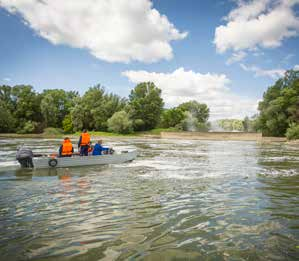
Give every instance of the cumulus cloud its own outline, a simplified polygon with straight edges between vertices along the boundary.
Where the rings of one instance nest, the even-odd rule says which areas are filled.
[[[298,70],[299,72],[299,65],[295,65],[293,69],[296,70]]]
[[[229,89],[230,80],[223,74],[210,74],[212,73],[203,74],[192,71],[187,71],[183,68],[180,68],[170,73],[161,73],[142,71],[126,71],[121,74],[125,75],[131,82],[135,83],[151,81],[155,83],[158,87],[162,89],[162,96],[165,102],[168,107],[176,106],[181,103],[191,100],[196,100],[208,104],[210,111],[210,118],[213,120],[223,118],[241,118],[256,113],[257,105],[257,100],[247,98],[236,95]]]
[[[272,48],[280,46],[285,38],[293,37],[299,34],[299,20],[294,10],[295,5],[299,3],[299,0],[278,0],[274,1],[266,0],[255,0],[251,1],[239,1],[238,7],[231,11],[225,19],[227,24],[218,26],[215,31],[214,43],[218,52],[222,53],[228,50],[238,51],[248,49],[254,49],[258,47]]]
[[[82,1],[64,0],[0,0],[0,6],[12,13],[19,13],[23,18],[25,23],[27,24],[42,37],[54,44],[64,44],[78,48],[84,48],[89,50],[91,54],[100,59],[111,62],[129,62],[133,60],[144,62],[155,62],[161,59],[171,59],[173,55],[170,42],[174,40],[179,40],[186,37],[187,33],[181,33],[168,19],[165,15],[161,15],[156,9],[154,9],[150,0],[140,0],[136,1],[126,0],[119,0],[115,1],[107,0],[86,0]]]
[[[273,79],[276,79],[284,76],[285,72],[285,70],[283,69],[275,69],[265,70],[253,65],[249,66],[248,66],[244,64],[240,64],[240,67],[245,71],[250,72],[254,72],[256,77],[263,76],[269,77]]]

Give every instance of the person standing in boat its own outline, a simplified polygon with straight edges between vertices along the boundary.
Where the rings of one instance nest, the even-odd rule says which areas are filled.
[[[93,156],[102,155],[102,152],[108,152],[109,150],[109,148],[105,147],[102,146],[102,140],[100,140],[94,145],[92,153]]]
[[[64,140],[62,145],[60,146],[59,151],[59,157],[71,157],[74,152],[74,149],[72,144],[69,138],[67,136]]]
[[[88,156],[88,151],[90,144],[90,135],[88,134],[86,129],[84,129],[80,136],[78,144],[78,148],[80,152],[80,156]]]

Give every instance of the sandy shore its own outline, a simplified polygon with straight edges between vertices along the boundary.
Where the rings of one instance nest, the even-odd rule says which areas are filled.
[[[269,142],[285,142],[288,140],[284,137],[263,137],[261,133],[256,133],[234,132],[161,132],[161,138],[174,139],[179,139],[202,140],[215,140],[224,141],[228,140],[237,141],[248,141]],[[293,143],[295,141],[289,141]]]
[[[205,140],[227,140],[246,141],[261,141],[263,137],[261,133],[253,133],[231,132],[161,132],[161,138],[176,139],[184,139]]]

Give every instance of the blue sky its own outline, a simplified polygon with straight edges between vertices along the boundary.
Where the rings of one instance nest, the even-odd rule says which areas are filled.
[[[283,74],[284,70],[293,68],[299,64],[299,37],[298,1],[294,0],[225,1],[169,0],[141,0],[137,2],[128,0],[112,1],[102,1],[86,0],[77,5],[72,1],[45,0],[41,2],[36,0],[0,0],[0,84],[30,84],[38,91],[50,88],[62,88],[66,90],[78,90],[81,94],[90,86],[100,83],[110,91],[126,97],[137,82],[150,80],[154,81],[161,89],[167,107],[175,106],[182,102],[192,99],[207,103],[211,109],[211,119],[227,117],[232,118],[255,114],[258,100],[262,98],[263,92]]]

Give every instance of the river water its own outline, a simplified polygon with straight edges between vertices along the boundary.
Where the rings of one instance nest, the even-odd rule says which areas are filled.
[[[36,153],[58,150],[59,140],[39,139],[0,139],[0,260],[196,260],[298,260],[299,254],[299,146],[282,143],[273,143],[263,144],[252,142],[214,141],[194,141],[151,139],[105,140],[107,144],[118,150],[133,148],[138,149],[138,158],[133,162],[116,165],[43,170],[17,170],[14,159],[17,146],[24,143],[33,148]]]

